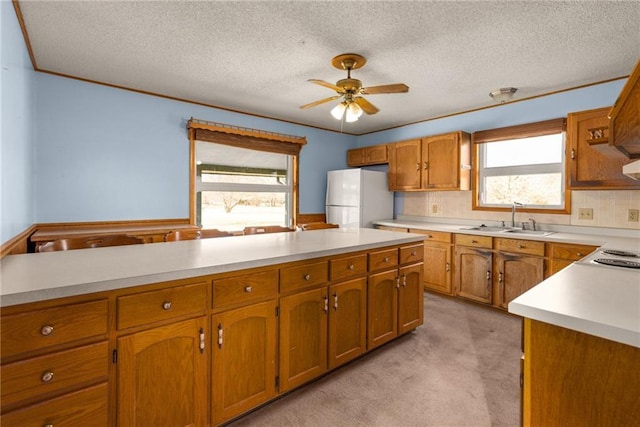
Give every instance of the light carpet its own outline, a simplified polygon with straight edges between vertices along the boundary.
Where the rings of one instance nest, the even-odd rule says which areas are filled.
[[[333,427],[350,426],[417,426],[459,427],[466,426],[518,426],[520,417],[519,363],[521,355],[521,318],[470,303],[425,292],[424,324],[413,332],[402,337],[333,372],[317,381],[301,388],[230,424],[234,427],[257,426],[329,426]]]

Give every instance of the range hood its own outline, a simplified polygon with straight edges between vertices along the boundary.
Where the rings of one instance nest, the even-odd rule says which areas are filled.
[[[636,180],[640,180],[640,160],[637,160],[622,166],[624,167],[622,169],[623,174],[631,178]]]

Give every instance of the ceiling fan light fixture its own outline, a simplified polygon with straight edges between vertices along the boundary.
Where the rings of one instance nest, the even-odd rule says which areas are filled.
[[[512,99],[518,88],[509,87],[507,88],[501,88],[497,90],[490,92],[489,95],[493,100],[501,103],[505,103],[507,101]]]
[[[352,101],[348,105],[346,112],[346,116],[345,121],[348,122],[354,122],[358,120],[359,118],[363,113],[363,111],[361,107],[356,103]]]
[[[347,103],[343,101],[338,104],[331,110],[331,114],[336,120],[340,120],[342,119],[346,109],[347,109]]]

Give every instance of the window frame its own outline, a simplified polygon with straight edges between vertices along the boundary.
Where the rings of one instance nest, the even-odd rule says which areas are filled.
[[[190,225],[197,226],[197,199],[196,176],[197,172],[196,157],[196,141],[208,142],[261,151],[290,155],[291,197],[291,227],[296,227],[299,210],[298,184],[299,180],[299,154],[306,141],[306,137],[301,137],[211,122],[191,118],[187,123],[190,145],[189,219]]]
[[[480,131],[473,133],[473,141],[472,160],[473,168],[472,201],[472,210],[484,211],[511,212],[511,207],[485,206],[480,204],[481,157],[480,153],[486,143],[534,137],[560,133],[564,133],[564,149],[562,163],[562,170],[564,191],[562,196],[564,203],[564,208],[538,208],[526,207],[518,208],[519,212],[550,214],[571,214],[571,192],[569,186],[567,168],[567,157],[568,145],[566,139],[566,118],[560,118],[545,121]],[[522,166],[508,166],[503,168],[516,168],[524,170],[535,168],[536,172],[546,168],[544,164],[540,165]]]

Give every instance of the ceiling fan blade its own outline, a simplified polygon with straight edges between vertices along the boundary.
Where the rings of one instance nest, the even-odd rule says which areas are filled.
[[[353,97],[353,101],[361,107],[364,112],[370,115],[375,114],[380,110],[372,104],[367,100],[365,98],[357,96],[359,97]]]
[[[372,94],[379,94],[400,93],[404,93],[409,91],[409,87],[403,83],[395,83],[397,84],[379,85],[381,86],[366,87],[361,89],[360,93],[367,95]]]
[[[340,87],[325,81],[317,79],[309,79],[308,81],[328,88],[333,90],[339,93],[344,93],[344,89]]]
[[[334,96],[323,99],[307,104],[303,105],[298,108],[302,109],[306,109],[337,99],[341,97],[343,95],[337,95],[335,96]]]

